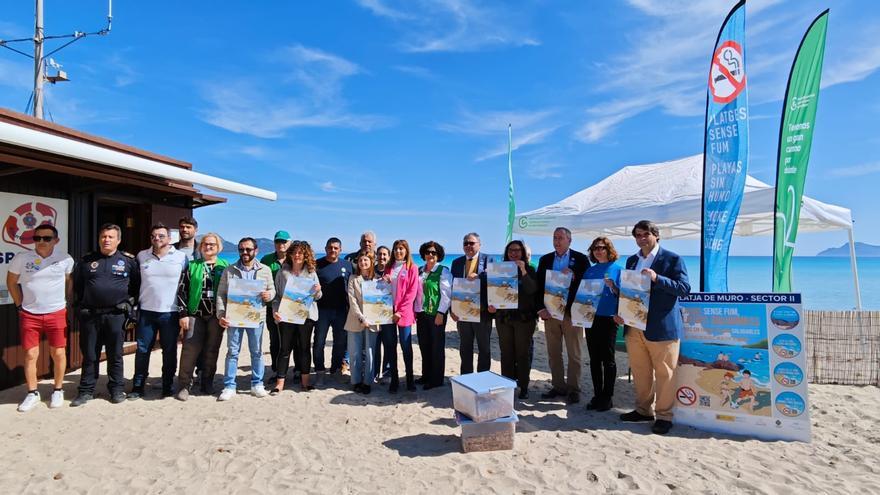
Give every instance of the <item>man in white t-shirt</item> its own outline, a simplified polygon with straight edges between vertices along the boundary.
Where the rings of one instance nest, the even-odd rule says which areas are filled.
[[[22,346],[26,352],[24,367],[28,393],[18,408],[18,412],[28,412],[41,401],[37,387],[37,362],[39,355],[40,333],[46,334],[54,367],[54,388],[49,408],[57,408],[63,405],[62,385],[66,367],[67,300],[72,290],[73,259],[66,253],[55,248],[59,241],[57,229],[51,225],[41,225],[34,230],[35,250],[17,253],[10,264],[7,276],[7,286],[18,312]]]
[[[182,273],[186,269],[188,261],[183,251],[176,250],[170,243],[169,229],[164,224],[156,224],[151,229],[151,248],[139,252],[137,256],[141,281],[138,302],[138,325],[136,333],[137,347],[135,359],[135,371],[132,383],[132,390],[127,397],[132,401],[144,396],[151,352],[158,336],[161,344],[163,362],[162,369],[162,398],[173,395],[172,387],[177,367],[177,345],[180,332],[177,302],[177,289]]]

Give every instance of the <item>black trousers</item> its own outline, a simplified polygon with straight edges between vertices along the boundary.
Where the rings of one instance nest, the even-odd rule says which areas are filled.
[[[277,374],[277,365],[280,348],[280,342],[279,323],[274,320],[274,316],[271,305],[268,305],[267,310],[266,326],[268,331],[269,339],[269,346],[271,361],[270,369]]]
[[[278,364],[276,367],[276,373],[280,379],[284,379],[288,373],[291,354],[293,354],[295,364],[304,374],[308,374],[311,367],[311,350],[312,352],[311,339],[312,333],[315,326],[315,321],[307,319],[303,324],[295,324],[283,322],[278,324],[279,341]]]
[[[585,329],[587,346],[590,362],[590,370],[596,398],[605,399],[611,399],[613,395],[615,382],[617,378],[617,370],[615,356],[615,348],[617,332],[617,325],[611,316],[596,316],[592,327]]]
[[[527,390],[530,379],[531,364],[533,345],[533,335],[536,330],[536,320],[499,319],[496,323],[499,338],[501,369],[503,376],[517,381],[518,387],[522,390]]]
[[[433,387],[444,385],[445,365],[445,329],[448,315],[443,315],[442,325],[436,325],[435,316],[417,312],[417,335],[419,348],[422,359],[422,375],[425,385]]]
[[[81,378],[78,390],[80,394],[94,394],[99,372],[99,360],[102,348],[106,348],[107,364],[109,381],[108,390],[111,394],[115,392],[122,392],[124,388],[123,361],[124,326],[126,318],[123,313],[108,313],[104,314],[85,314],[81,316],[80,347],[83,356]]]
[[[458,321],[457,326],[460,337],[461,374],[474,373],[473,363],[474,343],[476,341],[478,351],[477,366],[477,372],[489,371],[491,367],[491,351],[490,347],[492,327],[492,323],[472,322],[468,322]]]

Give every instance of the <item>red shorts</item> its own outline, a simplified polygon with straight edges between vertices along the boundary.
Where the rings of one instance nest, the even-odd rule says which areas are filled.
[[[33,314],[23,310],[19,311],[19,316],[21,339],[23,348],[27,350],[38,346],[40,341],[40,334],[45,332],[48,342],[51,347],[66,347],[67,309],[62,309],[56,312],[45,314]]]

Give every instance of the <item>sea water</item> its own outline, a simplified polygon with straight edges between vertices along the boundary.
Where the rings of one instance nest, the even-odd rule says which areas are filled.
[[[804,308],[818,310],[847,310],[855,308],[855,291],[849,257],[793,257],[793,284],[795,291],[802,294]],[[728,277],[729,292],[772,292],[772,257],[733,256],[729,258]],[[861,258],[857,260],[863,310],[880,310],[880,258]],[[693,292],[699,290],[700,270],[699,256],[684,256]],[[447,253],[441,264],[449,267],[453,260],[463,254]],[[230,253],[221,253],[230,262],[235,261],[236,256]],[[413,260],[420,266],[425,264],[416,253]],[[501,260],[501,255],[489,254],[490,258]],[[617,264],[624,266],[625,256],[618,260]],[[535,255],[532,262],[536,263],[539,256]]]

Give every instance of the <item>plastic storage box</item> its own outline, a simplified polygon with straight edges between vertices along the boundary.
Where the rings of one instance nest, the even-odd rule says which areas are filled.
[[[478,423],[471,420],[459,412],[455,413],[455,418],[461,429],[462,448],[465,453],[513,449],[514,445],[515,426],[518,421],[516,414],[486,422]]]
[[[487,372],[472,373],[451,378],[454,409],[468,417],[475,422],[484,422],[514,415],[514,391],[516,386],[515,382],[492,372]]]

